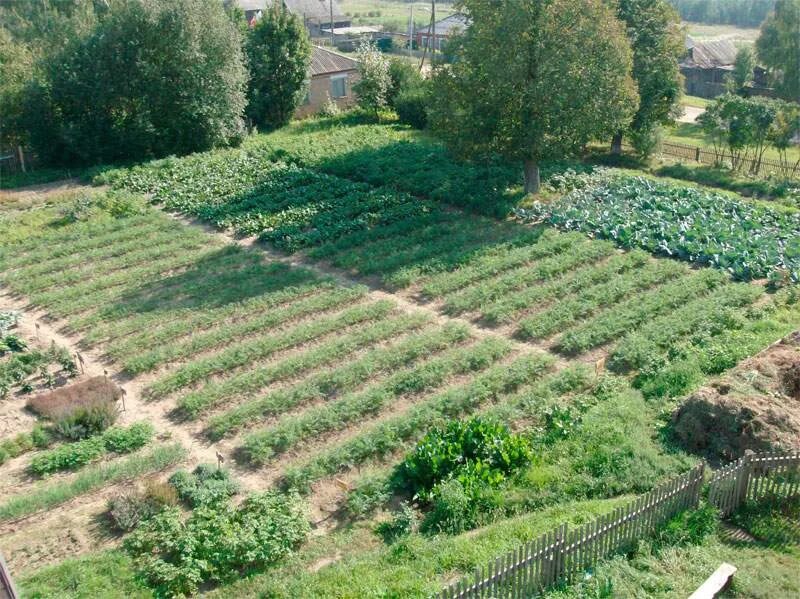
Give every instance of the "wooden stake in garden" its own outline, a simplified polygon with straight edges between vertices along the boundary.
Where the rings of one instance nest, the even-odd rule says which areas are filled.
[[[215,451],[217,460],[218,462],[218,469],[221,470],[222,466],[223,465],[225,460],[223,456],[217,451]]]
[[[35,325],[35,329],[36,337],[37,341],[40,341],[40,326],[38,322],[35,322],[34,325]]]
[[[81,370],[81,374],[85,374],[85,365],[84,360],[81,354],[77,352],[76,351],[76,356],[80,366]]]
[[[122,406],[122,412],[126,412],[126,404],[125,400],[127,394],[125,389],[121,387],[120,388],[121,394],[120,398]]]

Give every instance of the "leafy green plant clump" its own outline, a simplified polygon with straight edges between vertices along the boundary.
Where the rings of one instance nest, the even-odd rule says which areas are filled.
[[[229,471],[209,464],[201,464],[191,473],[181,469],[170,477],[169,482],[175,488],[180,499],[193,507],[208,505],[215,505],[226,501],[238,492],[239,486],[231,477]]]
[[[493,502],[491,490],[497,488],[510,476],[518,472],[531,461],[533,454],[530,442],[526,437],[511,433],[505,425],[480,418],[473,418],[463,421],[451,421],[445,427],[432,429],[417,445],[414,450],[399,466],[398,479],[402,487],[433,507],[422,528],[456,533],[475,526],[480,513],[492,509]]]
[[[298,496],[268,493],[249,495],[237,510],[227,504],[197,507],[186,520],[178,507],[167,508],[138,527],[124,543],[124,547],[134,558],[139,578],[152,589],[157,597],[174,597],[194,594],[205,581],[220,582],[229,581],[245,573],[262,569],[288,556],[305,538],[310,529]]]
[[[68,443],[37,455],[31,460],[30,469],[37,475],[44,475],[63,470],[72,470],[77,469],[99,458],[108,452],[121,454],[130,453],[146,445],[151,439],[154,433],[153,426],[145,422],[140,422],[127,427],[114,427],[109,429],[102,434],[94,436],[72,443]]]
[[[531,209],[517,211],[523,220],[546,221],[563,229],[583,231],[604,238],[614,240],[617,245],[626,248],[640,247],[655,253],[710,265],[729,271],[736,279],[747,280],[768,277],[775,283],[787,279],[800,283],[800,214],[780,212],[759,205],[734,200],[728,197],[688,187],[675,186],[638,177],[619,177],[599,186],[576,190],[557,202],[545,205],[536,203]]]

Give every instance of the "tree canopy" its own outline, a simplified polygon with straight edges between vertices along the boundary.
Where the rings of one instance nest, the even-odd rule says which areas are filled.
[[[434,80],[434,101],[430,107],[431,125],[458,154],[469,156],[497,153],[509,160],[525,162],[526,191],[537,192],[539,185],[538,162],[543,159],[564,157],[575,153],[591,140],[606,138],[627,127],[639,104],[632,75],[632,54],[624,28],[611,7],[601,0],[544,0],[537,2],[522,0],[463,0],[456,5],[468,14],[473,24],[463,34],[449,42],[455,57],[454,64],[439,69]]]
[[[280,3],[276,3],[273,9],[265,11],[264,15],[250,31],[247,36],[246,49],[250,72],[247,115],[257,124],[271,129],[280,127],[288,123],[306,91],[309,64],[311,56],[311,44],[305,28],[299,18],[283,8]]]
[[[763,23],[756,45],[759,59],[769,70],[775,82],[777,91],[787,100],[800,101],[800,0],[776,0],[775,9]]]
[[[175,0],[167,4],[153,0],[114,1],[86,33],[70,36],[61,47],[44,54],[38,74],[25,90],[22,124],[33,147],[43,160],[50,163],[95,163],[187,153],[233,142],[242,135],[247,75],[238,31],[219,3],[211,3],[200,0]]]
[[[639,107],[627,132],[631,137],[635,147],[641,154],[648,154],[652,147],[657,126],[671,122],[678,109],[682,82],[678,62],[685,52],[684,37],[677,12],[664,0],[619,0],[618,16],[625,24],[633,52],[633,76],[636,82],[640,99]],[[620,149],[622,133],[615,137],[615,149]]]

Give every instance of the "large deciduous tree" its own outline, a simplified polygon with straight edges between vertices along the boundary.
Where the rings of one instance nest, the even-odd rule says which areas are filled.
[[[388,104],[392,81],[389,61],[374,43],[364,41],[358,46],[359,79],[354,86],[354,90],[358,97],[359,104],[364,110],[375,113],[376,118],[381,109],[385,108]]]
[[[63,47],[44,57],[40,77],[28,86],[23,121],[31,144],[40,156],[48,163],[97,163],[199,151],[238,140],[243,132],[243,117],[247,76],[239,32],[223,10],[222,4],[200,0],[176,0],[166,3],[155,0],[126,0],[109,3],[107,12],[87,33],[70,37]]]
[[[285,125],[291,118],[306,91],[311,50],[311,46],[307,32],[299,18],[283,8],[281,3],[275,1],[273,9],[268,10],[248,34],[246,48],[250,72],[247,115],[257,124],[272,129]]]
[[[679,61],[685,52],[683,35],[678,14],[666,0],[618,0],[618,16],[625,24],[633,52],[633,76],[636,82],[640,99],[639,107],[627,131],[617,131],[612,142],[612,152],[621,153],[622,140],[625,133],[630,136],[635,147],[640,154],[646,155],[652,150],[654,137],[659,125],[671,123],[678,110],[682,81],[679,69]]]
[[[768,69],[775,82],[776,88],[782,97],[793,102],[800,101],[800,0],[776,0],[775,8],[762,25],[760,35],[756,43],[756,47],[759,59]]]
[[[464,34],[449,43],[455,58],[453,65],[439,69],[435,78],[430,113],[432,126],[458,154],[474,157],[493,153],[524,164],[525,192],[536,193],[539,188],[539,164],[541,160],[561,158],[576,153],[590,140],[607,138],[627,126],[638,105],[637,95],[631,75],[632,55],[624,28],[612,10],[601,0],[463,0],[456,5],[470,16],[471,24]]]

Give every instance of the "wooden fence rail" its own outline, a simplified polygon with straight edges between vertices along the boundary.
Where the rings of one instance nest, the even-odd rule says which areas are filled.
[[[770,496],[791,497],[800,495],[800,452],[785,454],[774,452],[756,454],[748,454],[736,461],[714,472],[709,483],[709,502],[718,508],[724,517],[731,515],[744,501],[757,500]]]
[[[574,530],[569,530],[566,524],[478,569],[473,575],[451,585],[435,596],[439,599],[506,598],[529,597],[552,585],[575,580],[576,575],[595,564],[599,560],[635,543],[638,539],[650,534],[659,526],[683,510],[697,506],[704,478],[704,465],[700,464],[692,470],[658,487],[649,493],[612,512]]]
[[[721,156],[712,151],[696,146],[664,141],[661,147],[661,153],[670,156],[709,165],[714,165],[721,161],[726,161],[726,156],[724,152]],[[790,177],[800,174],[800,162],[785,164],[777,160],[763,158],[760,162],[749,158],[739,158],[736,165],[745,171],[758,173],[762,170],[775,173],[785,177]]]
[[[531,597],[556,584],[575,581],[576,576],[593,566],[600,560],[635,545],[637,541],[650,535],[660,526],[683,510],[697,508],[704,482],[704,465],[700,464],[689,472],[675,478],[622,507],[574,530],[569,530],[566,524],[496,559],[473,574],[448,586],[435,595],[433,599],[518,599]],[[769,496],[791,497],[800,495],[800,452],[785,454],[769,453],[749,454],[713,473],[708,486],[708,500],[726,517],[747,500],[757,500]]]
[[[0,554],[0,599],[17,599],[18,597],[12,580],[2,556]]]

